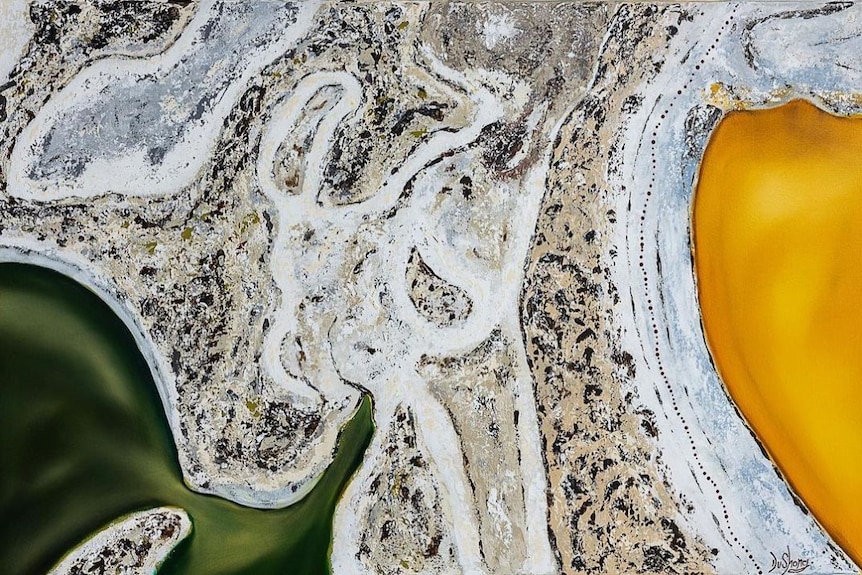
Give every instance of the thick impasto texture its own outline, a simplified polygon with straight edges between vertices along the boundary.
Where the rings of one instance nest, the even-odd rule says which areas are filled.
[[[710,136],[736,110],[766,109],[801,98],[839,117],[860,113],[862,10],[851,3],[361,2],[9,0],[0,7],[0,260],[30,263],[60,271],[95,291],[124,322],[149,367],[174,442],[179,468],[189,489],[274,517],[342,485],[325,474],[345,446],[361,452],[364,435],[348,433],[372,404],[373,436],[334,513],[329,561],[335,574],[763,573],[795,569],[811,573],[853,572],[852,550],[777,467],[768,441],[723,382],[707,348],[691,250],[691,212],[698,171]],[[68,565],[142,534],[155,521],[192,521],[191,548],[206,524],[171,501],[154,501],[89,525],[93,538],[70,552]],[[215,554],[196,559],[199,572],[241,573]],[[135,565],[148,569],[167,552],[161,548]],[[775,187],[776,210],[788,201]]]

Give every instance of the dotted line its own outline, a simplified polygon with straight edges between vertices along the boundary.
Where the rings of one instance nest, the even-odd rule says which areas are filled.
[[[763,571],[758,565],[751,551],[740,541],[729,525],[729,514],[727,506],[715,480],[705,469],[696,449],[696,444],[685,416],[681,412],[672,386],[662,361],[657,338],[659,330],[655,316],[653,302],[647,291],[647,301],[651,328],[656,340],[654,351],[661,378],[670,397],[673,411],[682,424],[700,473],[715,491],[719,503],[721,507],[726,529],[731,536],[733,543],[741,549],[756,568],[758,575],[763,575]],[[689,84],[694,78],[693,72],[688,81],[684,83],[660,115],[660,120],[652,132],[650,160],[651,164],[651,174],[641,215],[639,264],[645,286],[649,285],[644,256],[645,240],[644,229],[648,205],[655,187],[657,170],[656,141],[660,124],[669,114],[674,105],[673,100],[680,96],[689,88]],[[734,8],[728,18],[720,28],[714,41],[706,51],[699,63],[695,65],[695,72],[699,71],[709,55],[714,52],[722,34],[731,24],[738,8]]]

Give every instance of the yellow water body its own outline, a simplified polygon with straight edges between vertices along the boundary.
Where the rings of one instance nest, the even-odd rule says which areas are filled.
[[[219,498],[195,493],[184,485],[171,433],[149,369],[127,328],[97,296],[70,279],[45,269],[21,264],[0,264],[0,575],[44,575],[60,557],[93,532],[128,512],[170,504],[187,510],[195,531],[161,568],[158,575],[327,575],[334,509],[347,482],[360,463],[373,431],[370,400],[365,400],[356,416],[341,433],[336,459],[312,492],[298,504],[281,510],[250,509]]]
[[[801,99],[769,109],[730,112],[717,126],[705,150],[695,191],[692,221],[693,252],[699,300],[707,342],[720,375],[734,402],[793,488],[831,537],[862,567],[862,117],[836,117]]]

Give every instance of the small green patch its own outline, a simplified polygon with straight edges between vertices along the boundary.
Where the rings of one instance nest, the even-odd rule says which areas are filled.
[[[250,413],[256,418],[260,417],[259,407],[258,403],[254,401],[249,399],[250,400],[246,400],[246,406]]]
[[[181,233],[181,235],[182,239],[187,240],[191,239],[192,235],[192,231],[193,231],[191,227],[186,227]]]
[[[239,228],[241,233],[245,233],[251,226],[256,225],[260,223],[260,216],[255,212],[251,212],[253,213],[246,214],[241,221]]]

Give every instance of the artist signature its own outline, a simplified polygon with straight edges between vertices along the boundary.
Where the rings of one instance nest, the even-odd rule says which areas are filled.
[[[809,560],[804,558],[792,558],[789,545],[784,552],[779,556],[772,552],[769,553],[772,557],[772,565],[768,573],[772,573],[774,571],[782,575],[789,574],[803,573],[809,566]]]

